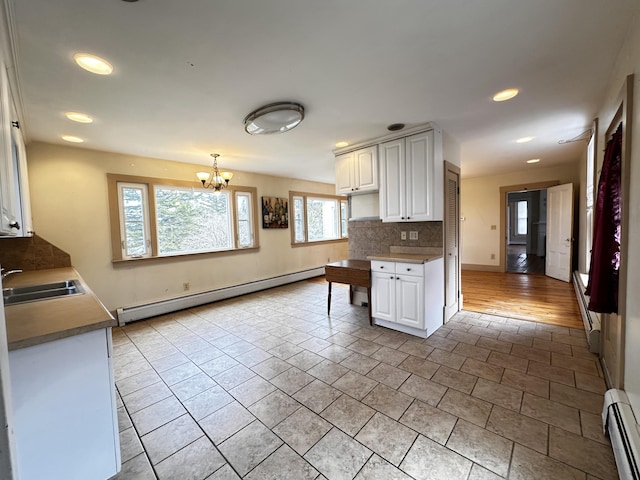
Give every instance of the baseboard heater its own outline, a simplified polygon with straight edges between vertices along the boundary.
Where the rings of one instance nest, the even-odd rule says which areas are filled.
[[[604,398],[604,405],[602,414],[604,431],[610,438],[617,466],[620,480],[640,480],[640,471],[639,467],[640,457],[640,440],[639,427],[626,393],[622,390],[613,389],[606,392]]]
[[[584,294],[588,280],[588,276],[577,271],[573,271],[573,282],[576,295],[585,329],[590,352],[599,354],[600,342],[600,335],[601,325],[599,315],[596,313],[588,310],[589,297]]]
[[[324,267],[316,268],[269,278],[223,288],[178,297],[135,306],[123,307],[116,310],[118,321],[120,326],[133,321],[148,318],[214,302],[247,294],[319,276],[324,275]]]

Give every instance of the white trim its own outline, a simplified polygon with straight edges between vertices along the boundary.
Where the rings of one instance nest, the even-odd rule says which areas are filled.
[[[117,315],[120,326],[133,321],[152,317],[214,302],[295,282],[324,275],[324,266],[316,268],[242,284],[174,298],[151,303],[118,308]]]

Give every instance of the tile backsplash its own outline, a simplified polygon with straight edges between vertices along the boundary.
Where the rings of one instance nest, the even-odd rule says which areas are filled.
[[[8,238],[0,238],[0,265],[6,269],[21,269],[25,271],[47,269],[52,268],[71,267],[70,255],[44,239],[35,235],[32,237]]]
[[[391,246],[424,247],[443,247],[443,225],[441,221],[428,222],[394,223],[384,223],[380,220],[366,220],[362,221],[352,220],[348,224],[349,244],[349,259],[365,259],[369,256],[389,253]],[[410,240],[410,232],[418,232],[418,240]],[[406,240],[401,240],[401,232],[406,232]]]

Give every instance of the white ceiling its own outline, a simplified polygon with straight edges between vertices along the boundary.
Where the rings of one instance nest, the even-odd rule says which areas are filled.
[[[573,138],[589,128],[603,97],[609,73],[634,13],[640,8],[638,0],[142,0],[132,3],[119,0],[8,0],[14,31],[17,72],[27,140],[64,144],[59,135],[72,134],[85,138],[87,148],[210,165],[209,152],[221,153],[220,164],[224,169],[253,171],[328,182],[335,181],[332,149],[339,139],[353,143],[388,133],[385,126],[397,122],[413,125],[433,121],[462,144],[462,175],[467,177],[548,166],[577,159],[584,144],[558,145],[559,140]],[[244,132],[242,122],[247,113],[267,103],[287,100],[305,105],[307,118],[296,129],[282,135],[250,136]],[[74,65],[72,55],[82,50],[107,58],[116,69],[108,78],[88,73]],[[71,123],[63,116],[64,111],[82,111],[96,117],[92,125]],[[490,99],[496,91],[510,87],[520,88],[520,95],[508,102],[496,103]],[[531,143],[515,144],[515,138],[535,136]],[[524,164],[530,157],[543,159],[535,167]]]

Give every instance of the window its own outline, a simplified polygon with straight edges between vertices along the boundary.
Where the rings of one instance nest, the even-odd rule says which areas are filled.
[[[290,192],[290,205],[292,205],[293,226],[292,233],[292,244],[298,244],[339,240],[347,238],[348,207],[346,198],[337,196],[294,192]]]
[[[517,235],[527,235],[528,206],[526,201],[518,201],[516,205],[517,205],[517,232],[516,230]]]
[[[255,188],[234,186],[217,193],[210,190],[194,187],[192,183],[159,179],[123,176],[108,174],[111,211],[113,254],[115,261],[154,257],[166,257],[189,254],[226,251],[257,247],[256,230],[254,210]]]
[[[585,250],[585,273],[589,272],[590,268],[592,244],[594,223],[594,197],[595,175],[595,139],[596,135],[592,134],[587,147],[586,170],[586,196],[585,200],[586,218],[586,223],[585,227],[586,231]]]
[[[139,258],[151,256],[151,247],[150,240],[147,192],[147,185],[142,184],[118,183],[118,200],[120,215],[120,231],[124,233],[121,242],[122,258]]]

